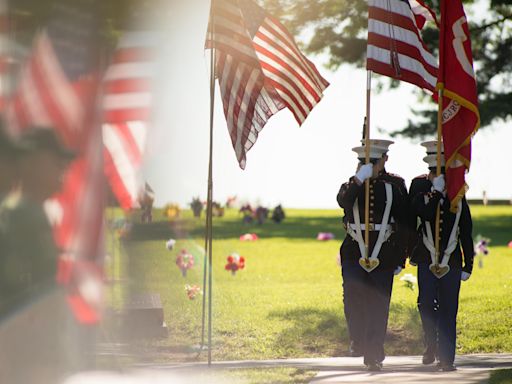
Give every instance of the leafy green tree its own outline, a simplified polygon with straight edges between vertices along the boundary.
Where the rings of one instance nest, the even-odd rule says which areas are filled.
[[[264,0],[264,5],[267,10],[281,19],[294,34],[309,37],[303,47],[306,52],[314,54],[325,53],[329,56],[328,67],[333,71],[345,62],[359,68],[365,68],[367,14],[367,0]],[[512,31],[512,2],[508,0],[490,0],[485,16],[476,22],[468,15],[478,86],[481,126],[485,127],[498,120],[509,120],[512,116]],[[436,107],[428,96],[418,90],[418,97],[421,102],[412,112],[415,116],[414,121],[409,121],[408,126],[392,134],[410,137],[420,137],[429,136],[436,132]],[[432,52],[437,55],[439,33],[435,26],[427,25],[423,31],[423,37]],[[424,2],[438,13],[439,5],[437,0],[428,0]],[[464,1],[481,5],[484,0]],[[393,87],[398,85],[397,81],[391,80],[389,84]]]

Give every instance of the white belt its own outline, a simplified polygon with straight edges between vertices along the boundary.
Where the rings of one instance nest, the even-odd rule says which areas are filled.
[[[369,258],[374,259],[378,258],[381,246],[390,237],[393,232],[392,226],[389,225],[390,213],[393,199],[392,188],[389,183],[385,183],[386,199],[385,208],[381,224],[373,224],[373,226],[379,225],[380,227],[379,233],[371,255]],[[358,199],[356,198],[353,208],[353,216],[356,223],[350,223],[347,229],[347,233],[358,243],[360,251],[361,258],[369,257],[365,253],[365,243],[363,239],[362,232],[364,229],[364,223],[360,222]],[[353,224],[354,228],[350,225]]]
[[[368,227],[370,231],[378,231],[382,228],[385,230],[392,230],[393,228],[391,224],[385,224],[387,225],[369,223]],[[355,231],[357,227],[357,224],[353,223],[349,223],[350,228]],[[366,227],[364,223],[360,224],[360,229],[364,231],[365,229],[366,231]]]

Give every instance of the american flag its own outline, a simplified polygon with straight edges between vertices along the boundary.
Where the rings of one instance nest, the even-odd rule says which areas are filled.
[[[436,16],[432,9],[427,6],[422,0],[408,0],[415,17],[417,26],[421,30],[427,21],[434,22],[439,28],[439,24]]]
[[[367,69],[383,75],[408,82],[430,91],[434,92],[436,86],[438,66],[436,58],[428,51],[421,37],[416,20],[415,14],[407,0],[368,0],[368,32],[367,55]],[[416,0],[416,12],[420,14],[418,7],[422,5]]]
[[[55,127],[64,142],[73,147],[80,146],[81,135],[86,121],[86,114],[90,113],[90,109],[96,95],[95,78],[98,61],[97,49],[97,20],[90,10],[92,2],[87,0],[57,1],[50,23],[36,36],[31,56],[22,71],[17,89],[7,110],[7,118],[11,132],[17,135],[34,125]]]
[[[104,254],[102,241],[103,221],[103,163],[101,153],[101,134],[95,117],[99,68],[98,20],[94,12],[96,8],[94,1],[86,0],[62,0],[55,3],[51,19],[46,27],[35,38],[31,55],[22,71],[17,89],[7,106],[7,118],[9,129],[14,136],[19,136],[28,130],[37,127],[54,128],[64,143],[78,153],[78,157],[74,160],[67,171],[62,189],[54,198],[46,202],[46,208],[53,226],[56,243],[62,251],[58,273],[61,282],[79,294],[69,295],[70,300],[80,298],[80,283],[62,277],[67,273],[62,269],[71,270],[71,275],[80,274],[76,267],[86,262],[101,266]],[[74,313],[80,321],[91,322],[91,316],[84,320],[82,310]]]
[[[300,126],[313,108],[322,99],[324,89],[330,84],[319,73],[314,65],[299,50],[293,38],[280,22],[250,0],[216,0],[213,4],[213,24],[210,24],[206,47],[216,49],[216,59],[215,72],[218,79],[229,133],[240,167],[244,170],[246,163],[246,154],[256,141],[258,135],[270,117],[281,109],[287,107],[293,114]],[[214,34],[210,41],[212,27]]]
[[[104,90],[103,107],[104,113],[103,138],[105,149],[105,170],[113,191],[124,210],[137,206],[137,199],[142,189],[142,184],[139,173],[144,151],[148,127],[147,122],[150,114],[152,93],[151,89],[154,70],[154,59],[155,33],[150,31],[126,32],[118,45],[104,80]]]

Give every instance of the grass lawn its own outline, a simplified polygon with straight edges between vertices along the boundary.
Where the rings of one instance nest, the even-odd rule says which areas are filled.
[[[228,210],[223,218],[214,218],[213,267],[213,313],[212,360],[264,359],[302,357],[343,356],[347,349],[347,332],[343,311],[340,267],[335,262],[344,233],[341,224],[341,210],[286,210],[286,220],[279,225],[267,220],[263,225],[243,224],[238,211]],[[129,239],[120,242],[111,240],[112,257],[108,269],[113,278],[122,280],[110,291],[112,307],[119,308],[128,293],[153,292],[160,293],[170,334],[166,339],[139,341],[140,346],[157,353],[156,357],[160,362],[194,360],[197,354],[186,353],[201,341],[201,316],[202,296],[189,301],[184,288],[185,284],[202,285],[203,271],[204,218],[193,218],[190,211],[183,211],[180,219],[169,221],[158,210],[154,213],[155,221],[150,224],[135,224]],[[476,260],[473,274],[470,280],[462,284],[458,324],[459,331],[457,353],[496,352],[512,352],[512,249],[506,246],[512,239],[512,206],[473,206],[474,236],[480,234],[491,239],[490,255],[484,257],[482,269]],[[420,321],[416,306],[417,286],[411,291],[397,276],[394,283],[386,349],[389,355],[420,354],[422,350]],[[196,265],[184,278],[175,263],[176,255],[183,247],[195,256]],[[233,275],[224,269],[226,258],[233,251],[246,258],[246,268]],[[316,241],[317,232],[333,232],[337,240]],[[257,234],[260,240],[241,242],[238,236],[248,232]],[[164,243],[171,237],[177,240],[174,250],[168,252]],[[415,268],[408,266],[402,273],[416,274]],[[205,360],[206,352],[198,358]],[[123,252],[116,251],[117,244]]]

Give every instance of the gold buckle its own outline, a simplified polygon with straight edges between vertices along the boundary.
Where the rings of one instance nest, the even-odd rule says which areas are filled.
[[[374,229],[374,225],[373,223],[369,223],[368,226],[368,230],[373,231]]]

